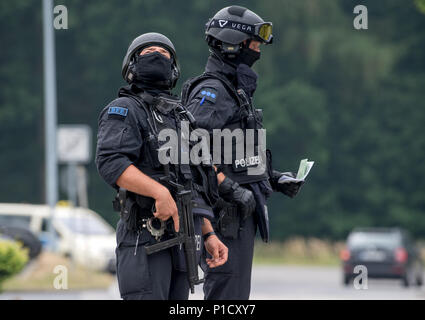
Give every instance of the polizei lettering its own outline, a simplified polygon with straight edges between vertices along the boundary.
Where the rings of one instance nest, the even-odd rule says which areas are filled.
[[[257,155],[258,156],[253,156],[236,160],[234,161],[235,168],[243,167],[256,166],[262,163],[261,160],[261,158]]]

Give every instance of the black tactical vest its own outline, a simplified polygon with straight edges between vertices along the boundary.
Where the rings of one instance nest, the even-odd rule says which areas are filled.
[[[236,139],[232,139],[232,151],[231,164],[224,164],[224,141],[221,142],[221,163],[217,165],[218,171],[222,172],[227,176],[240,184],[246,184],[266,180],[268,179],[265,142],[263,145],[263,151],[259,150],[259,133],[258,129],[263,129],[262,109],[254,109],[251,99],[241,90],[238,90],[223,76],[215,72],[206,72],[199,76],[188,80],[184,84],[182,90],[182,103],[185,107],[188,103],[188,99],[193,89],[207,79],[216,79],[220,81],[234,100],[238,107],[238,111],[230,121],[222,128],[217,128],[223,130],[228,129],[231,131],[238,129],[242,130],[244,139],[244,153],[237,158],[236,153],[237,143]],[[255,171],[254,169],[260,166],[264,166],[264,170]],[[248,148],[253,152],[247,153]],[[211,146],[213,146],[213,141],[211,141]],[[252,171],[247,170],[252,168]]]
[[[212,166],[199,165],[195,166],[183,163],[163,165],[158,158],[158,151],[165,142],[159,141],[158,136],[160,131],[164,129],[172,129],[177,131],[178,138],[180,137],[181,121],[188,121],[189,123],[193,121],[186,110],[179,103],[177,108],[173,108],[167,113],[163,113],[156,109],[151,107],[143,96],[132,94],[123,93],[122,95],[128,98],[129,103],[143,110],[145,116],[141,119],[141,128],[143,143],[139,159],[135,166],[145,174],[158,182],[163,184],[164,178],[169,178],[184,185],[186,190],[192,190],[193,194],[193,214],[204,216],[210,219],[213,218],[212,207],[218,198],[217,187],[217,179],[216,174]],[[154,202],[153,199],[137,195],[136,199],[141,208],[145,210],[151,208]],[[174,152],[178,152],[180,160],[180,150],[174,150]],[[200,201],[198,197],[202,197],[204,201]],[[181,148],[178,144],[177,148]]]

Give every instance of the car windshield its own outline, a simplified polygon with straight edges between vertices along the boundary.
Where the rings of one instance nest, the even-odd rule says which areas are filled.
[[[30,216],[17,215],[13,215],[9,214],[11,215],[0,215],[0,226],[14,227],[29,228],[30,224],[31,218]]]
[[[81,217],[78,216],[76,217],[59,218],[59,221],[63,223],[71,232],[86,235],[107,235],[111,234],[111,230],[103,223],[97,219],[91,216],[87,216]]]
[[[348,246],[352,248],[357,248],[372,247],[370,246],[381,248],[394,248],[400,245],[401,241],[400,234],[392,232],[357,232],[350,235],[348,239]]]

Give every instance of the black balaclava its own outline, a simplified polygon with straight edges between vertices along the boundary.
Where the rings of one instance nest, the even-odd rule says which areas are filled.
[[[158,94],[164,92],[169,93],[171,88],[172,68],[172,61],[159,52],[154,52],[142,55],[136,54],[135,73],[135,77],[134,84],[141,89],[153,94]]]
[[[257,85],[258,74],[251,68],[254,63],[261,57],[261,53],[256,51],[249,48],[250,40],[248,40],[246,44],[242,47],[240,53],[236,58],[237,66],[236,70],[237,88],[243,89],[248,96],[252,97],[256,89]]]
[[[250,67],[252,67],[255,62],[260,59],[261,53],[251,49],[248,47],[243,47],[240,52],[237,59],[240,62],[238,63],[242,63]]]
[[[245,45],[244,43],[240,50],[239,54],[231,58],[222,52],[219,47],[214,45],[210,46],[212,55],[213,57],[224,62],[235,70],[235,84],[238,89],[243,89],[247,95],[252,96],[256,89],[258,76],[256,72],[251,69],[252,65],[259,59],[261,54],[249,48],[250,41],[249,39]]]
[[[239,89],[243,89],[245,93],[251,97],[252,97],[256,89],[257,85],[257,80],[258,76],[256,72],[253,70],[247,65],[243,63],[240,63],[237,67],[236,71],[237,87]]]

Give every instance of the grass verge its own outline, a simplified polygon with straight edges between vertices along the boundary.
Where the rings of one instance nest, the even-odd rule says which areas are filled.
[[[340,265],[339,253],[345,246],[345,242],[332,242],[315,238],[306,238],[296,237],[284,242],[272,241],[269,243],[265,243],[260,240],[256,241],[254,252],[254,264],[279,264],[331,266],[336,266]],[[418,248],[423,261],[425,261],[425,240],[417,241]]]
[[[260,240],[255,242],[254,257],[254,264],[282,264],[305,265],[323,265],[336,266],[340,264],[339,255],[340,250],[343,248],[344,244],[339,242],[337,243],[332,243],[325,240],[314,238],[310,238],[306,239],[302,238],[294,238],[283,242],[273,241],[269,243],[264,243]]]
[[[55,267],[59,265],[66,267],[67,273],[67,287],[71,290],[96,289],[104,289],[109,287],[114,280],[115,276],[107,273],[90,270],[81,266],[75,264],[68,258],[47,252],[43,252],[38,258],[30,264],[19,274],[4,282],[3,291],[28,291],[35,290],[40,291],[51,290],[55,290],[54,285],[55,278],[62,273],[54,273]]]

